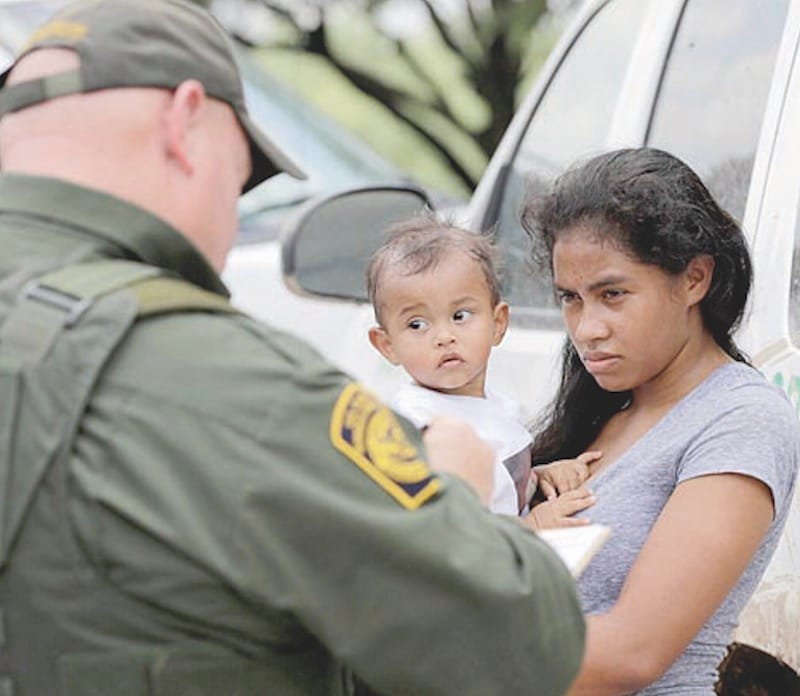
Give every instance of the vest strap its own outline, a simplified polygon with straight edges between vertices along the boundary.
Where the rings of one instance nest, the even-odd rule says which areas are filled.
[[[179,279],[165,276],[160,276],[147,279],[133,286],[132,290],[137,299],[139,310],[138,316],[142,318],[160,314],[184,311],[203,311],[219,313],[242,314],[239,310],[232,306],[226,298],[211,292],[204,290]]]
[[[36,365],[46,357],[62,330],[73,326],[97,299],[111,292],[159,275],[162,271],[156,268],[137,263],[120,260],[103,260],[72,265],[57,269],[29,283],[24,287],[18,300],[0,329],[0,342],[5,350],[18,354],[25,366]]]
[[[7,349],[17,353],[27,367],[36,364],[45,358],[61,332],[77,323],[83,314],[102,296],[126,288],[131,288],[138,303],[138,317],[144,317],[181,311],[202,311],[240,314],[226,298],[200,288],[180,279],[167,276],[163,270],[135,262],[114,259],[81,263],[60,268],[33,281],[25,286],[17,303],[0,329],[0,343]]]

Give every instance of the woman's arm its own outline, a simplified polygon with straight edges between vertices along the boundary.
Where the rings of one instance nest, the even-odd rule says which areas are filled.
[[[679,484],[661,513],[627,578],[616,604],[608,613],[589,617],[586,648],[581,671],[569,695],[599,696],[630,693],[655,681],[667,670],[716,610],[743,572],[761,541],[773,517],[774,507],[770,489],[758,479],[738,474],[716,474],[697,477]]]

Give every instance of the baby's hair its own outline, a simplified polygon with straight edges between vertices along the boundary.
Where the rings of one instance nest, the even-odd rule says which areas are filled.
[[[376,318],[380,322],[379,298],[381,282],[388,269],[406,276],[412,276],[436,267],[443,259],[454,252],[461,252],[474,259],[478,263],[487,284],[493,306],[501,301],[497,247],[489,235],[475,233],[460,227],[449,221],[440,220],[431,212],[424,212],[401,221],[390,227],[385,241],[372,256],[366,272],[368,297],[373,306]]]

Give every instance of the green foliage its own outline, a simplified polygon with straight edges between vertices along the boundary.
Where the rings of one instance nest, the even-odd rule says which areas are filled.
[[[274,10],[272,39],[258,51],[266,69],[370,144],[373,148],[411,173],[421,183],[466,196],[479,178],[517,106],[523,88],[528,86],[558,36],[539,21],[546,11],[546,0],[495,0],[491,3],[470,5],[473,0],[462,0],[464,12],[445,18],[432,0],[417,0],[419,8],[426,9],[431,21],[397,35],[381,24],[379,11],[387,0],[334,0],[322,4],[306,3],[304,22],[277,0],[262,0],[261,4]],[[318,21],[308,23],[309,15]]]
[[[462,195],[467,195],[469,191],[430,147],[424,138],[395,116],[382,104],[356,89],[324,59],[318,56],[282,49],[259,49],[260,57],[265,69],[290,87],[301,93],[310,102],[354,133],[385,157],[410,173],[413,178],[421,183]]]

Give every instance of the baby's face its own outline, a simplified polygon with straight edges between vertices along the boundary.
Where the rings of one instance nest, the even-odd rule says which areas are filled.
[[[478,262],[465,253],[455,252],[433,268],[411,276],[389,271],[382,280],[380,293],[382,328],[370,333],[373,344],[391,362],[402,365],[418,384],[441,392],[471,396],[484,396],[485,375],[491,348],[499,343],[507,327],[508,307],[506,303],[493,304],[489,288]]]

